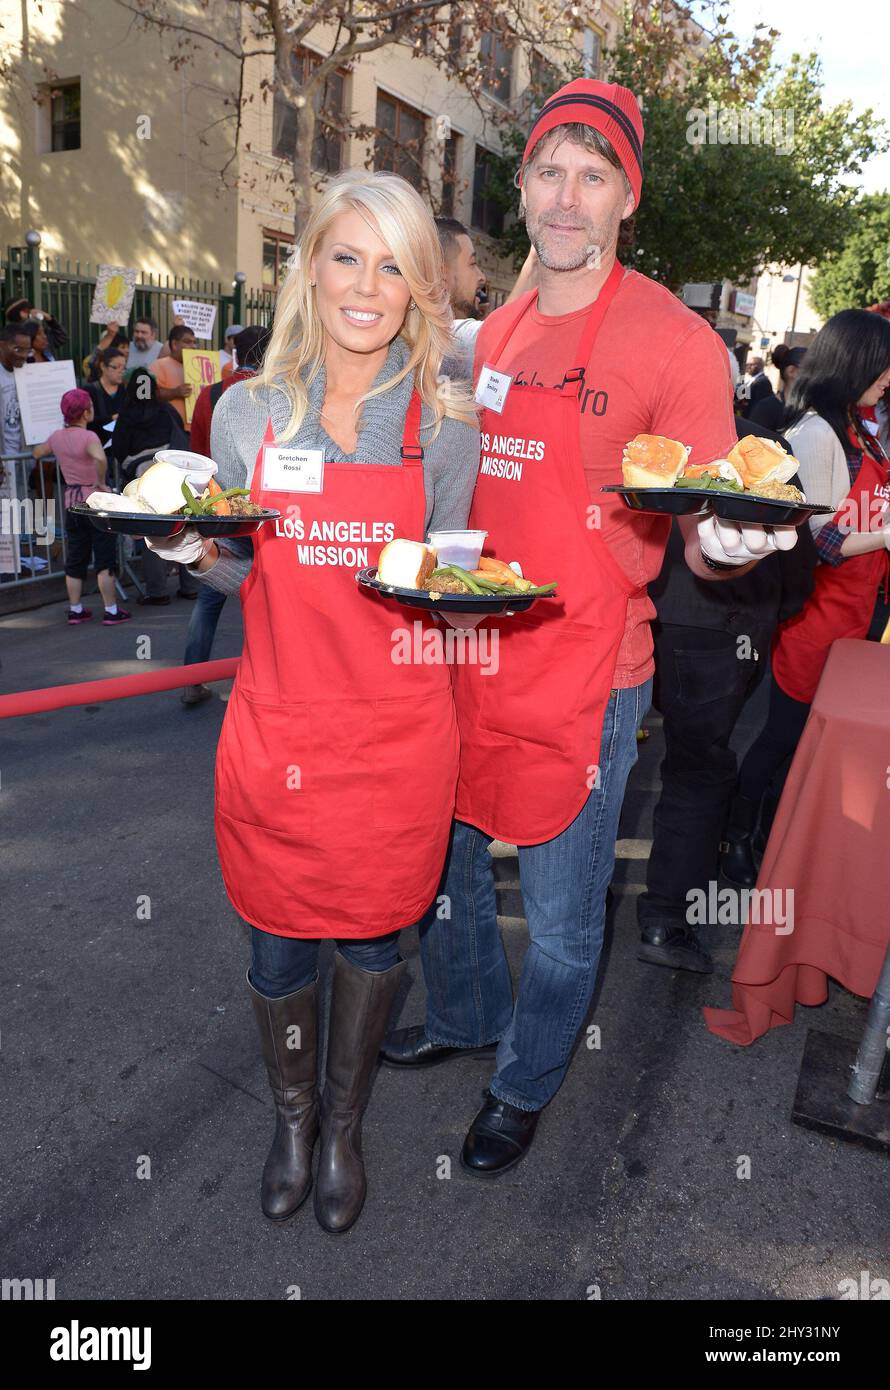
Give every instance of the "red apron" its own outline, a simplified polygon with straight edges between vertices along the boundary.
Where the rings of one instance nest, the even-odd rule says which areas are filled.
[[[262,527],[254,539],[254,563],[241,591],[245,645],[220,736],[216,767],[216,836],[225,889],[238,915],[265,931],[292,937],[375,937],[416,922],[434,898],[445,857],[454,803],[459,748],[449,669],[445,664],[399,664],[395,636],[427,616],[393,607],[356,585],[356,570],[376,563],[381,544],[395,537],[422,537],[426,510],[421,449],[416,447],[421,401],[415,392],[407,416],[401,466],[325,462],[321,494],[263,490],[261,448],[256,461],[250,495],[253,502],[282,511],[278,522]],[[263,445],[276,443],[270,420]]]
[[[560,388],[510,385],[502,414],[483,410],[481,464],[468,525],[489,531],[485,549],[504,561],[519,560],[524,574],[540,584],[558,580],[559,598],[540,602],[528,613],[493,621],[498,633],[498,673],[485,675],[479,665],[456,665],[453,672],[461,742],[461,763],[456,816],[497,838],[519,845],[539,844],[558,835],[578,816],[597,776],[603,720],[625,625],[628,595],[636,589],[612,557],[598,530],[591,527],[590,499],[582,464],[580,440],[580,399],[595,337],[625,273],[617,261],[592,308],[578,352],[578,366],[567,373]],[[493,357],[484,365],[496,368],[519,321],[537,296],[520,299]]]
[[[773,640],[772,673],[780,688],[791,698],[809,704],[813,699],[832,643],[841,638],[863,639],[869,630],[878,590],[888,580],[888,551],[884,549],[849,558],[837,567],[823,562],[816,567],[814,591],[800,612],[780,625]],[[880,524],[881,503],[890,499],[888,460],[880,462],[867,451],[858,449],[862,459],[856,479],[830,524],[844,524],[848,530],[877,530]]]

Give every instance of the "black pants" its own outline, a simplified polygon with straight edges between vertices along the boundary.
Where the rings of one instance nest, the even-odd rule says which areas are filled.
[[[772,679],[770,689],[769,710],[766,724],[746,754],[739,773],[739,793],[756,805],[760,804],[767,789],[771,787],[777,799],[780,794],[795,751],[808,717],[810,705],[791,698]]]
[[[721,838],[737,776],[737,761],[729,742],[743,706],[761,679],[768,653],[769,633],[753,631],[746,640],[724,631],[661,624],[655,626],[656,677],[654,703],[664,717],[665,755],[661,770],[662,791],[654,813],[654,838],[647,871],[647,891],[638,898],[638,920],[641,928],[661,922],[674,926],[686,926],[688,906],[687,893],[692,889],[703,889],[718,876]]]

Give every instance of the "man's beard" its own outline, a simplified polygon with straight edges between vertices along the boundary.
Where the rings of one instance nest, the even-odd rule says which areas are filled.
[[[453,302],[452,307],[453,315],[455,319],[480,319],[481,315],[474,299],[474,302],[463,301]]]
[[[564,225],[582,224],[587,234],[581,246],[565,248],[561,251],[548,250],[544,240],[546,232],[542,225],[542,215],[533,226],[530,222],[527,209],[524,209],[525,219],[529,238],[544,269],[560,271],[574,271],[586,266],[591,269],[597,268],[606,248],[615,244],[617,228],[596,227],[588,221],[576,218]],[[550,221],[555,221],[555,215],[549,214]]]

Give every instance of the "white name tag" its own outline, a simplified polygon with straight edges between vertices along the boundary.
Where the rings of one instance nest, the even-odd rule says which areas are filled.
[[[483,366],[476,389],[475,398],[476,402],[488,409],[498,414],[502,413],[513,378],[508,374],[499,372],[492,368]]]
[[[264,447],[262,465],[262,486],[264,490],[309,493],[323,493],[324,451],[320,449],[303,451],[268,445]]]

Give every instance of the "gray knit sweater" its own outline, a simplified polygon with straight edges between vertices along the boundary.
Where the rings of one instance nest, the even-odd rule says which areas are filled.
[[[249,486],[270,415],[276,436],[283,432],[290,414],[290,402],[282,392],[261,387],[252,395],[245,382],[237,382],[223,393],[212,412],[211,453],[218,466],[217,480],[222,487]],[[433,415],[424,405],[421,426],[421,439],[425,452],[423,465],[426,500],[425,528],[459,528],[466,525],[479,463],[479,430],[447,417],[434,441],[428,438]],[[323,366],[309,388],[309,409],[301,427],[289,443],[294,449],[323,449],[326,462],[359,462],[399,466],[405,419],[413,388],[410,376],[389,391],[363,403],[355,453],[346,455],[323,429],[319,417],[324,402],[326,378]],[[208,570],[199,574],[191,566],[188,571],[226,595],[237,592],[252,567],[253,547],[249,537],[220,541],[220,559]],[[402,338],[396,337],[374,386],[396,375],[408,359],[409,349]]]

